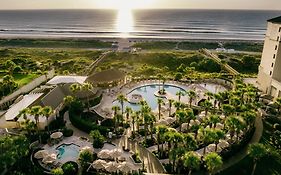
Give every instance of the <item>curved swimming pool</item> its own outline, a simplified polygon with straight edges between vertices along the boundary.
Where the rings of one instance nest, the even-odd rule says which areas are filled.
[[[157,102],[157,98],[154,94],[159,91],[159,86],[162,90],[163,85],[161,84],[153,84],[149,85],[146,85],[138,87],[134,89],[126,95],[129,96],[133,94],[140,94],[143,98],[148,104],[151,108],[152,110],[156,109],[158,105]],[[176,96],[177,92],[182,91],[182,92],[186,92],[184,89],[175,85],[166,85],[165,83],[164,87],[165,91],[170,94]],[[124,105],[124,110],[127,106],[131,107],[131,108],[136,111],[141,109],[139,104],[134,104],[129,102],[125,102]],[[114,105],[120,106],[120,104],[118,101],[114,101],[113,104]]]
[[[65,161],[69,161],[71,158],[71,160],[78,159],[79,152],[80,148],[78,145],[72,144],[63,144],[59,146],[56,149],[58,153],[57,155],[57,159],[58,159],[64,162]]]

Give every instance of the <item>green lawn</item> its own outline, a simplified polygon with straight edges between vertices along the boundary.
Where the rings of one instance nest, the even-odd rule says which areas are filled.
[[[25,75],[21,74],[18,74],[14,75],[15,82],[19,85],[19,87],[23,86],[29,83],[36,78],[40,76],[41,75],[35,74],[27,74]]]

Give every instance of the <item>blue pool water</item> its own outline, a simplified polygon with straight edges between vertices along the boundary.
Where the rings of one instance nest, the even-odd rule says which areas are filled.
[[[153,94],[159,90],[159,85],[162,89],[162,85],[160,85],[154,84],[156,85],[147,85],[139,87],[133,90],[128,94],[126,95],[130,96],[132,94],[140,94],[148,104],[151,108],[153,110],[157,108],[157,97]],[[165,91],[171,94],[176,95],[176,93],[180,91],[184,91],[185,93],[185,90],[179,87],[172,85],[164,85]],[[124,110],[126,106],[132,107],[131,108],[136,111],[139,110],[140,110],[140,105],[136,104],[128,103],[130,102],[125,102],[124,106]],[[113,104],[114,105],[120,105],[118,101],[114,101]]]
[[[57,152],[58,150],[57,158],[60,160],[71,158],[72,159],[77,159],[79,154],[79,146],[78,146],[74,144],[63,144],[56,148]]]

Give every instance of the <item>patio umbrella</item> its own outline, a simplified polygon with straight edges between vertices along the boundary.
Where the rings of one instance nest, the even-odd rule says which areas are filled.
[[[62,137],[63,135],[63,133],[61,132],[54,132],[56,133],[52,133],[50,137],[53,139],[58,139]]]
[[[118,170],[124,173],[128,173],[132,171],[133,170],[135,170],[135,166],[133,164],[126,162],[121,163],[118,167]]]
[[[173,123],[176,119],[171,117],[168,117],[164,119],[170,124]]]
[[[97,170],[104,169],[105,169],[105,167],[107,163],[106,161],[99,159],[97,160],[92,163],[92,167]]]
[[[110,151],[110,156],[114,158],[117,158],[121,156],[122,152],[122,151],[118,149],[113,149],[115,150]]]
[[[183,130],[187,130],[188,128],[188,123],[183,123],[181,126],[181,127]]]
[[[87,151],[85,150],[89,151],[93,151],[94,150],[90,147],[88,146],[86,146],[82,148],[80,152],[83,151]]]
[[[169,124],[166,120],[162,119],[160,119],[157,123],[157,125],[168,125]]]
[[[102,159],[106,159],[110,158],[110,151],[108,150],[101,150],[98,154],[97,156]]]
[[[56,160],[57,155],[55,154],[49,154],[47,157],[43,158],[42,162],[45,164],[51,164],[55,162]]]
[[[219,147],[223,149],[228,147],[229,145],[229,143],[225,140],[219,140],[218,148]]]
[[[118,171],[118,165],[120,165],[116,162],[110,162],[106,164],[105,169],[107,172],[112,173]]]
[[[34,155],[34,158],[39,159],[43,159],[43,158],[48,156],[49,154],[47,150],[41,150],[37,151]]]

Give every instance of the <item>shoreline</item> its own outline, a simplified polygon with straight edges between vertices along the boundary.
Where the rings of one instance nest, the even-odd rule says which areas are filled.
[[[68,41],[72,40],[81,41],[94,41],[113,42],[124,41],[140,43],[138,42],[153,42],[157,41],[166,42],[199,42],[203,43],[214,42],[231,42],[252,43],[263,43],[264,41],[265,40],[253,39],[243,39],[245,40],[239,39],[214,39],[210,38],[204,39],[196,39],[176,38],[155,37],[147,37],[143,38],[137,37],[128,37],[126,38],[118,37],[70,37],[64,36],[66,37],[60,36],[61,37],[55,36],[41,36],[43,37],[37,36],[4,36],[6,37],[0,36],[0,40],[44,40],[49,41],[47,40],[60,41]]]

